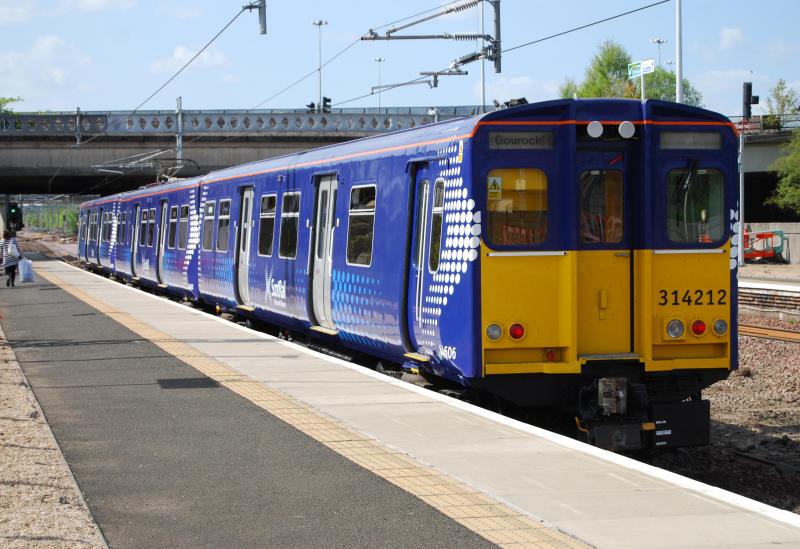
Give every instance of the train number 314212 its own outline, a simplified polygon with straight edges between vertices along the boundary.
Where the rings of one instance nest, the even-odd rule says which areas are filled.
[[[727,291],[723,289],[711,290],[713,289],[705,290],[699,289],[682,291],[661,289],[659,292],[659,299],[658,306],[664,306],[671,305],[675,306],[680,305],[727,305]]]

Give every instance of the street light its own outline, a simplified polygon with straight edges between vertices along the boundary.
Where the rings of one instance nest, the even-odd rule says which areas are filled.
[[[377,57],[372,60],[377,63],[378,69],[378,108],[380,114],[381,106],[381,63],[387,60],[382,57]]]
[[[321,27],[328,24],[328,22],[324,20],[316,20],[312,21],[312,25],[317,26],[318,30],[318,96],[319,98],[318,107],[321,111],[322,99],[322,78],[321,73],[322,65],[321,42]]]
[[[665,40],[667,39],[659,38],[653,38],[655,39],[651,39],[651,43],[653,43],[657,45],[658,49],[658,66],[661,67],[661,46],[669,41]]]

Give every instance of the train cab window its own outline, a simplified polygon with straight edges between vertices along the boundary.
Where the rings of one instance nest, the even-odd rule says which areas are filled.
[[[273,246],[277,196],[274,194],[270,195],[261,196],[258,244],[258,254],[262,256],[271,256]]]
[[[146,241],[146,237],[148,217],[148,210],[142,208],[140,216],[139,243],[140,246],[144,246]]]
[[[219,203],[219,213],[217,227],[217,251],[224,252],[228,250],[228,243],[229,237],[231,201],[229,200],[221,200]]]
[[[279,244],[279,257],[287,259],[294,259],[296,256],[297,248],[300,202],[300,193],[296,192],[284,193],[282,203]]]
[[[444,180],[440,179],[434,184],[433,204],[431,226],[431,236],[429,252],[429,268],[430,272],[437,272],[439,266],[443,215],[444,193]]]
[[[375,217],[376,193],[376,185],[354,187],[351,191],[348,224],[347,249],[347,264],[369,266],[372,258]]]
[[[149,210],[149,214],[147,234],[147,246],[152,248],[154,241],[155,232],[156,216],[156,210],[153,208]]]
[[[189,205],[182,205],[180,208],[180,214],[178,226],[178,249],[186,249],[188,240]]]
[[[168,234],[168,248],[175,248],[178,218],[178,207],[173,205],[170,209],[169,229]]]
[[[608,243],[620,243],[623,238],[623,173],[616,170],[588,170],[580,173],[580,242],[591,244]]]
[[[215,215],[215,201],[206,202],[203,223],[203,244],[202,249],[205,251],[209,251],[213,250],[214,217]]]
[[[667,176],[667,233],[670,240],[676,243],[705,243],[718,241],[724,236],[726,219],[724,213],[724,178],[721,172],[715,169],[698,169],[697,162],[693,161],[687,168],[670,171]]]
[[[493,169],[487,176],[487,197],[488,239],[492,244],[505,246],[534,245],[544,242],[547,237],[547,224],[548,202],[547,197],[548,183],[547,176],[543,170],[534,168]]]

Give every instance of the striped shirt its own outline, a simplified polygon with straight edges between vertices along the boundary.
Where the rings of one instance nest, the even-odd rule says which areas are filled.
[[[0,253],[2,253],[2,268],[6,268],[18,265],[21,256],[11,256],[9,253],[10,244],[13,243],[16,247],[19,253],[19,246],[16,237],[12,237],[11,239],[4,239],[0,240]]]

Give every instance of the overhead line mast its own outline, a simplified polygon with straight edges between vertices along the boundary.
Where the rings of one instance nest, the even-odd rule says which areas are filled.
[[[501,72],[500,11],[500,0],[470,0],[463,3],[446,7],[437,12],[409,22],[399,26],[392,26],[381,36],[372,29],[360,39],[365,41],[386,40],[422,40],[439,39],[459,41],[481,40],[484,46],[477,52],[465,55],[453,61],[448,69],[443,71],[431,71],[419,72],[423,76],[433,76],[433,87],[438,87],[438,76],[467,75],[468,71],[458,70],[461,65],[480,59],[493,60],[496,74]],[[483,2],[488,2],[493,6],[495,14],[494,36],[483,33],[451,33],[408,35],[396,35],[398,31],[403,30],[438,17],[470,9]],[[482,89],[485,89],[485,78],[482,70],[481,79]]]

